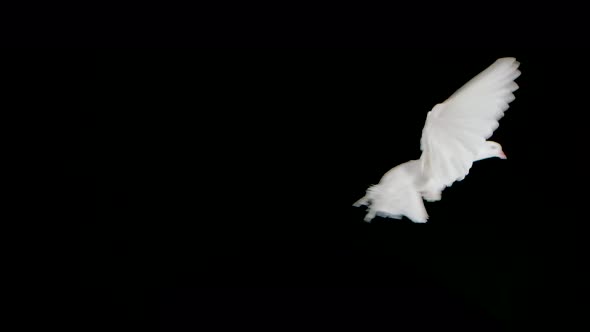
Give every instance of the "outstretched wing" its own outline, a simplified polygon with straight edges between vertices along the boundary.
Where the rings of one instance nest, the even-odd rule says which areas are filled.
[[[467,175],[480,148],[498,126],[498,121],[509,107],[509,103],[514,100],[513,92],[519,88],[514,81],[521,73],[518,69],[519,63],[513,58],[500,58],[458,90],[442,104],[438,104],[428,113],[421,140],[421,168],[424,175],[442,189],[456,181],[461,180]]]

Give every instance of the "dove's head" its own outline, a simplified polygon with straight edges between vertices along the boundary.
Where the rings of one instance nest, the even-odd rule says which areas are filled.
[[[483,148],[478,155],[479,156],[475,159],[478,160],[496,157],[503,159],[507,159],[507,158],[502,149],[502,147],[499,143],[492,141],[486,141],[484,146]]]

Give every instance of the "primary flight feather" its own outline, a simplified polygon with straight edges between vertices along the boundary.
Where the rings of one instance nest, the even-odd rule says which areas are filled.
[[[442,103],[434,106],[427,116],[421,139],[421,156],[419,160],[412,160],[397,166],[386,173],[378,184],[370,187],[363,198],[356,202],[355,206],[368,205],[368,212],[364,220],[369,221],[377,215],[399,219],[404,215],[416,223],[425,223],[428,218],[422,199],[429,201],[440,201],[442,191],[456,181],[461,181],[468,173],[474,161],[493,157],[506,158],[499,143],[487,140],[498,126],[498,121],[514,99],[513,92],[519,88],[514,81],[520,74],[519,63],[513,58],[501,58],[468,82]]]

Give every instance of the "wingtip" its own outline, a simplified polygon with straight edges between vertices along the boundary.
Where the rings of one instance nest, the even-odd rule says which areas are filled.
[[[515,68],[515,69],[519,67],[520,66],[520,62],[515,59],[517,58],[511,57],[505,57],[497,59],[495,63],[498,64],[506,64],[507,66],[511,66]]]

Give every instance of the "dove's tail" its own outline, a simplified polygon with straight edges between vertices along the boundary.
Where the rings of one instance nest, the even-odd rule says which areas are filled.
[[[365,196],[356,202],[353,206],[369,205],[368,212],[364,220],[369,222],[376,216],[380,216],[399,219],[404,215],[416,223],[425,223],[428,217],[421,195],[414,187],[409,186],[395,190],[384,185],[380,184],[369,188]]]
[[[358,207],[362,206],[363,205],[367,205],[368,203],[368,197],[366,196],[364,196],[353,204],[353,206]]]

